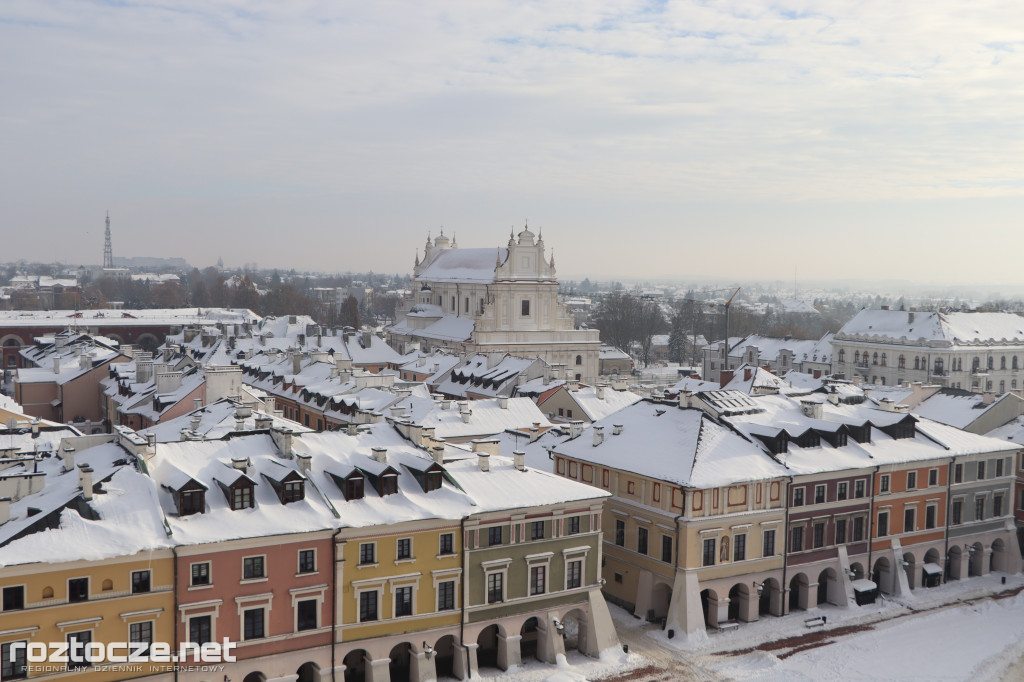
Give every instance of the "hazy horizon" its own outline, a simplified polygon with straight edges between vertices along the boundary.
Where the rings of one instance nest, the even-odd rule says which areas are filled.
[[[460,246],[500,246],[527,221],[554,250],[560,278],[723,280],[903,280],[925,284],[1015,287],[1024,284],[1017,260],[1024,200],[1019,112],[1024,101],[1024,7],[1016,4],[934,2],[925,7],[884,3],[611,3],[326,3],[89,3],[15,0],[0,6],[0,80],[6,99],[1,113],[4,253],[36,261],[101,261],[105,210],[111,213],[115,256],[177,255],[200,267],[216,263],[329,271],[408,272],[428,233],[456,234]]]

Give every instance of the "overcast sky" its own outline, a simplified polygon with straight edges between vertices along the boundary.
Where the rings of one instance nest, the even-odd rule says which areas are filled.
[[[115,255],[180,255],[196,265],[255,263],[265,267],[407,272],[428,231],[455,232],[461,246],[499,246],[527,220],[554,250],[560,275],[773,278],[851,277],[1001,283],[1024,283],[1024,3],[1012,2],[652,2],[239,2],[114,2],[7,0],[0,4],[0,257],[101,263],[104,211],[111,210]]]

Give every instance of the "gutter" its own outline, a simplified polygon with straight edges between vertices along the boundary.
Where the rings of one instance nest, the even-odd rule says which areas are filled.
[[[955,466],[956,456],[952,456],[950,460],[947,476],[946,522],[944,545],[944,558],[943,565],[946,570],[943,571],[943,583],[947,582],[947,574],[949,558],[948,556],[949,544],[949,538],[951,522],[951,488]]]
[[[785,498],[786,502],[784,514],[784,522],[782,542],[783,546],[783,554],[782,585],[779,587],[783,595],[787,595],[788,586],[787,577],[789,546],[789,531],[788,524],[790,509],[790,497],[789,493],[794,476],[787,476],[788,481],[785,493]],[[787,615],[788,601],[784,596],[784,600],[781,610],[781,615]]]
[[[336,649],[337,627],[338,627],[337,618],[338,611],[337,606],[337,566],[338,562],[337,553],[337,538],[342,529],[338,528],[332,535],[331,549],[333,554],[331,582],[332,610],[331,667],[331,681],[335,682],[336,678]]]
[[[463,516],[460,521],[460,536],[459,541],[461,545],[462,553],[463,574],[461,581],[463,594],[461,599],[460,630],[459,646],[462,647],[462,652],[466,657],[466,669],[467,678],[473,677],[469,668],[469,661],[464,639],[465,625],[467,614],[466,610],[467,606],[469,587],[469,578],[468,553],[465,541],[465,522],[467,517]],[[484,586],[486,595],[486,583]]]
[[[875,498],[875,480],[876,476],[880,470],[881,466],[877,464],[871,477],[871,486],[868,525],[867,531],[868,547],[868,564],[866,568],[867,576],[873,576],[872,567],[873,545],[874,520]]]

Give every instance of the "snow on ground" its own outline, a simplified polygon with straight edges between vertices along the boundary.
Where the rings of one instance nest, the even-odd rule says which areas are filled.
[[[1010,599],[982,601],[972,604],[881,622],[871,630],[839,637],[831,644],[799,652],[783,660],[767,652],[760,651],[732,659],[714,667],[719,673],[741,680],[774,681],[791,681],[833,679],[882,680],[997,680],[1009,666],[1018,664],[1024,632],[1024,592]]]
[[[482,669],[479,676],[473,679],[496,682],[583,682],[599,679],[631,670],[647,663],[646,659],[635,653],[625,654],[618,650],[610,649],[602,652],[600,659],[591,658],[574,651],[559,657],[556,665],[545,664],[535,659],[524,661],[522,665],[504,672],[493,669]]]

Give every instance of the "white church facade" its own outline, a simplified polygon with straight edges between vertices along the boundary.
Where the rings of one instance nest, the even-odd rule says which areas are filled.
[[[432,241],[428,236],[423,259],[415,261],[412,296],[399,303],[396,324],[389,328],[390,344],[404,354],[417,342],[423,351],[439,348],[458,353],[485,353],[497,358],[507,353],[524,357],[537,357],[555,366],[564,366],[563,378],[593,381],[598,375],[598,354],[600,345],[598,330],[576,330],[573,316],[559,300],[554,258],[545,256],[545,241],[526,228],[516,236],[511,235],[506,247],[461,249],[443,233]]]

